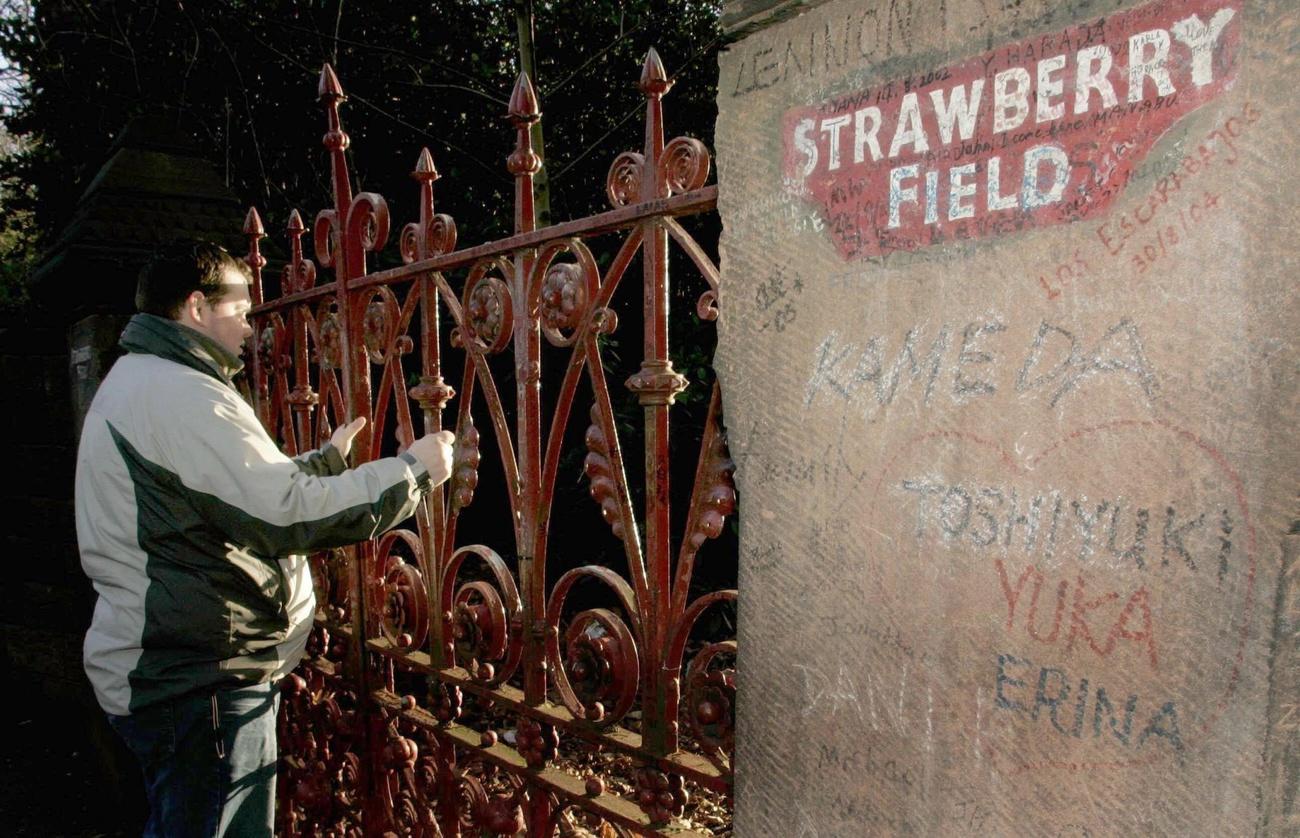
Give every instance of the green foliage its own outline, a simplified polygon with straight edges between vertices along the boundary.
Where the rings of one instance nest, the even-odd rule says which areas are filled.
[[[515,4],[462,0],[390,0],[381,4],[324,0],[37,0],[0,7],[0,49],[29,79],[25,99],[7,121],[12,132],[30,141],[23,151],[0,160],[0,180],[39,187],[6,195],[6,205],[29,212],[36,229],[47,235],[61,229],[120,129],[136,114],[165,111],[218,163],[239,198],[258,206],[275,236],[294,206],[309,216],[331,203],[328,162],[320,143],[325,121],[314,95],[322,62],[332,62],[349,97],[342,112],[358,186],[385,195],[398,225],[414,218],[416,189],[409,177],[421,146],[429,146],[442,177],[437,189],[438,209],[454,215],[466,245],[509,231],[513,198],[505,161],[515,138],[503,115],[519,67]],[[554,219],[562,220],[602,208],[605,171],[618,151],[641,146],[641,97],[635,86],[645,51],[654,44],[681,85],[668,96],[669,130],[711,140],[719,4],[702,0],[630,0],[618,4],[543,0],[535,8],[536,60]]]
[[[2,178],[0,182],[0,314],[16,312],[24,308],[30,301],[28,277],[35,264],[39,242],[31,211],[22,207],[30,204],[35,191],[31,186],[11,178]],[[22,152],[21,148],[0,125],[0,159],[10,158]]]
[[[23,181],[0,174],[0,315],[19,311],[29,303],[28,276],[35,260],[38,241],[30,206],[34,197],[34,189]],[[22,153],[35,153],[28,150],[33,142],[19,143],[5,127],[6,118],[22,101],[23,77],[21,71],[0,52],[0,160],[10,159]],[[31,16],[30,5],[24,0],[0,0],[0,20],[21,19]]]

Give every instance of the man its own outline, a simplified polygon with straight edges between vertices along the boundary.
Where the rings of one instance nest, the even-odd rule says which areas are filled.
[[[304,553],[372,538],[411,515],[423,494],[450,475],[452,434],[446,431],[416,440],[400,455],[347,469],[345,458],[364,419],[339,427],[326,447],[292,459],[282,454],[232,384],[242,342],[250,335],[247,267],[214,244],[188,244],[164,249],[140,275],[135,315],[124,330],[120,344],[128,351],[105,378],[90,407],[80,442],[76,474],[76,523],[82,563],[99,596],[84,647],[84,665],[100,704],[142,764],[151,811],[145,835],[271,835],[276,767],[275,718],[279,680],[300,662],[314,614],[313,590]]]

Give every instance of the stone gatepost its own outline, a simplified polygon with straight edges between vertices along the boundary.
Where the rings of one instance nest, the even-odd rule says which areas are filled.
[[[1074,0],[769,3],[729,2],[726,19],[736,40],[721,59],[717,133],[723,282],[717,361],[742,502],[738,836],[1296,834],[1300,701],[1296,632],[1300,601],[1291,580],[1297,528],[1297,254],[1295,51],[1300,25],[1294,4],[1265,0]]]
[[[175,238],[211,239],[238,249],[242,216],[239,204],[214,167],[170,118],[142,117],[123,130],[86,186],[72,218],[51,246],[31,280],[33,302],[28,310],[0,318],[0,363],[10,400],[0,431],[8,442],[9,477],[0,491],[0,503],[13,523],[0,536],[0,549],[10,560],[0,591],[0,669],[18,697],[19,712],[37,720],[58,717],[59,736],[90,743],[104,776],[95,793],[118,808],[124,820],[144,822],[145,808],[137,766],[98,708],[81,664],[82,641],[91,617],[95,594],[81,569],[76,543],[72,493],[77,445],[84,416],[99,384],[120,353],[116,342],[134,307],[136,276],[154,248]]]

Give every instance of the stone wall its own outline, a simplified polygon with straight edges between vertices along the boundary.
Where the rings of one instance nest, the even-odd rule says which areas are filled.
[[[738,836],[901,834],[1293,834],[1298,826],[1296,591],[1290,580],[1297,528],[1295,227],[1293,53],[1300,21],[1287,3],[1216,0],[856,3],[727,5],[739,37],[721,59],[717,134],[723,271],[718,367],[742,505],[737,827]]]

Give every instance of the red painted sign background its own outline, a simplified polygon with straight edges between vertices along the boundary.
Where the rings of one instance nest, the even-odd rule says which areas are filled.
[[[787,112],[782,123],[786,186],[816,206],[844,259],[876,257],[895,251],[911,251],[947,241],[980,238],[1096,217],[1108,209],[1158,139],[1180,119],[1233,85],[1240,34],[1240,0],[1162,0],[995,49],[963,62]]]

